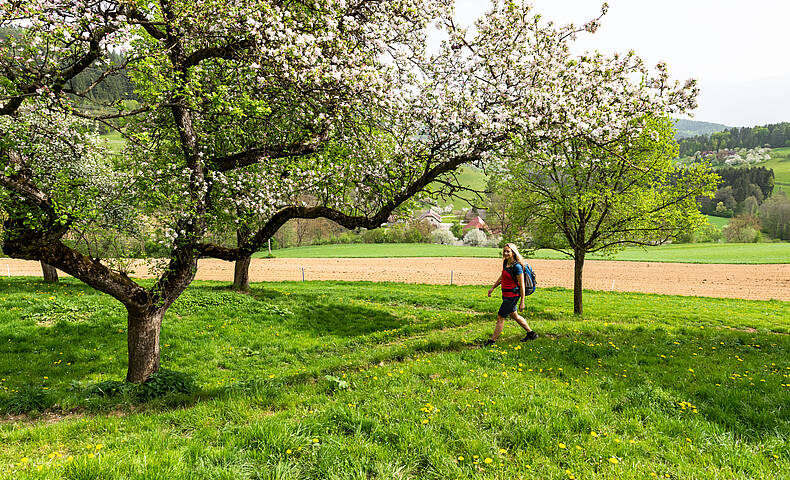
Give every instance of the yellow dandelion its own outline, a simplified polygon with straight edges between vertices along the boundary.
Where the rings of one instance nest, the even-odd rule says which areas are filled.
[[[317,438],[313,438],[312,441],[314,443],[319,443],[319,439]]]
[[[493,461],[490,457],[486,457],[484,460],[484,463],[489,464],[493,462]]]
[[[458,461],[463,461],[464,459],[464,457],[462,456],[458,456]]]
[[[618,464],[619,462],[619,460],[618,459],[614,457],[611,457],[607,460],[611,463],[614,464]]]
[[[594,431],[591,431],[590,434],[593,437],[598,437],[598,433]]]
[[[567,446],[563,443],[559,443],[559,445],[558,445],[560,449],[565,449],[566,447]]]
[[[93,459],[95,457],[94,453],[90,453],[86,456],[88,456],[88,458]]]
[[[507,452],[507,450],[503,448],[500,448],[499,451],[500,454],[506,454]]]
[[[291,449],[287,449],[286,451],[286,455],[287,454],[289,455],[293,453]]]
[[[23,463],[23,464],[28,462],[30,460],[26,457],[21,458],[21,463]]]

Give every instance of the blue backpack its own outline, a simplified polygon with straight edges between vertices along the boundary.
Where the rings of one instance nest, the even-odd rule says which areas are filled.
[[[523,266],[524,268],[524,285],[525,289],[524,296],[528,296],[534,293],[536,289],[536,275],[529,265],[525,262]],[[517,275],[515,272],[515,264],[510,267],[506,267],[506,261],[503,261],[503,268],[509,273],[517,284]],[[504,290],[518,293],[519,288],[517,286],[515,289],[510,289]]]

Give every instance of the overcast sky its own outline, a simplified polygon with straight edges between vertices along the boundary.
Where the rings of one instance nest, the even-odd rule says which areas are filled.
[[[654,1],[632,0],[608,0],[610,9],[602,21],[602,27],[594,34],[580,34],[577,41],[582,50],[598,50],[608,53],[633,49],[651,66],[662,60],[667,62],[673,77],[678,79],[697,78],[702,92],[693,119],[735,126],[749,126],[790,121],[790,31],[787,27],[790,20],[790,0],[670,0]],[[532,0],[536,12],[558,23],[582,24],[599,14],[603,0]],[[484,12],[489,4],[488,0],[456,0],[456,17],[462,24],[470,24]]]

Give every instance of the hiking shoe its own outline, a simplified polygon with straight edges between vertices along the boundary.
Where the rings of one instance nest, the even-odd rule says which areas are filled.
[[[484,342],[482,346],[485,348],[485,347],[489,347],[495,344],[495,341],[490,339],[489,339],[488,340]]]
[[[531,331],[526,334],[526,336],[520,341],[524,342],[537,339],[538,337],[538,335],[535,331]]]

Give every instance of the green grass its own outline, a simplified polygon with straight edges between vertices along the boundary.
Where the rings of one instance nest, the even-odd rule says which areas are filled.
[[[720,217],[714,216],[707,216],[708,222],[721,229],[728,224],[729,220],[729,218]]]
[[[642,261],[678,263],[739,264],[775,264],[790,263],[790,243],[729,244],[725,243],[702,243],[700,244],[682,244],[666,245],[646,248],[630,247],[611,257],[596,255],[588,256],[590,260]],[[345,244],[302,247],[274,250],[273,255],[278,258],[377,258],[400,257],[472,257],[495,258],[501,255],[500,249],[428,244]],[[568,257],[558,252],[547,250],[540,250],[531,258],[546,259],[567,259]],[[265,257],[268,252],[258,252],[255,257]]]
[[[172,394],[143,404],[127,396],[89,396],[90,384],[124,378],[125,314],[110,298],[69,279],[53,287],[26,279],[0,279],[0,405],[47,408],[48,414],[10,418],[0,423],[0,478],[31,479],[356,478],[610,479],[679,478],[787,478],[790,474],[790,329],[787,303],[597,292],[585,292],[585,318],[570,316],[572,291],[545,288],[530,297],[525,316],[542,338],[527,344],[520,343],[521,332],[510,322],[495,349],[474,347],[491,333],[497,300],[478,287],[323,282],[254,284],[250,295],[233,294],[219,284],[201,282],[191,287],[166,316],[161,335],[163,367],[192,375],[200,389],[195,394]]]
[[[778,190],[782,190],[790,197],[790,147],[784,147],[782,148],[776,148],[771,150],[771,160],[761,163],[760,166],[773,169],[775,177],[775,182],[774,193]]]
[[[108,133],[100,136],[100,140],[109,151],[113,154],[120,154],[124,147],[126,143],[126,141],[121,134],[115,131],[112,131]]]

